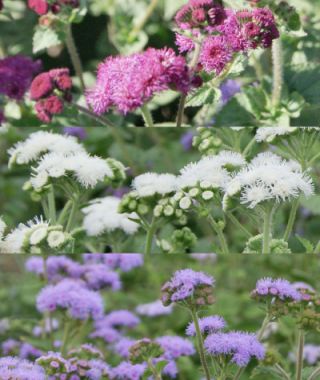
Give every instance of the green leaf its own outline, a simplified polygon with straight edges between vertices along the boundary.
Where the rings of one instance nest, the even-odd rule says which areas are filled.
[[[200,88],[188,96],[186,104],[186,107],[199,107],[205,104],[209,104],[213,105],[217,104],[220,99],[221,95],[221,93],[219,89],[213,88],[209,85],[205,85]]]
[[[59,45],[62,42],[58,33],[54,30],[50,28],[41,25],[36,27],[35,32],[33,38],[33,53],[36,53],[35,54],[53,46]]]
[[[261,366],[263,365],[256,367],[253,371],[250,377],[252,379],[266,380],[277,379],[279,380],[279,373],[276,369],[276,368],[269,366]]]
[[[155,367],[158,373],[162,373],[162,371],[166,366],[169,363],[166,361],[162,361],[164,360],[157,362],[155,365]]]
[[[320,215],[320,195],[313,195],[307,198],[302,198],[301,203],[303,207],[304,207],[313,214],[316,215]]]
[[[314,248],[315,250],[313,243],[312,243],[308,240],[300,236],[296,235],[296,237],[305,249],[307,251],[304,253],[314,253]]]

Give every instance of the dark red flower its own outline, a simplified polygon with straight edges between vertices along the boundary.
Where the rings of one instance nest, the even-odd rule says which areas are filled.
[[[29,8],[36,12],[39,15],[43,15],[47,13],[49,9],[48,3],[44,0],[28,0],[28,4]]]
[[[37,117],[42,121],[46,123],[47,123],[51,122],[52,118],[52,115],[47,112],[44,108],[43,104],[43,100],[41,100],[37,102],[35,106],[35,109],[37,113]]]
[[[31,99],[36,100],[38,100],[48,95],[52,92],[54,88],[53,83],[49,74],[47,73],[42,73],[37,76],[34,79],[31,85],[30,91],[30,95]]]
[[[52,95],[47,98],[42,100],[43,108],[45,111],[51,114],[60,114],[63,110],[63,102],[59,97],[55,95]]]

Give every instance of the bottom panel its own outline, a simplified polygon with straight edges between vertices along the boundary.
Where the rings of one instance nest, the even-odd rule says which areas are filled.
[[[157,256],[147,263],[143,263],[143,256],[134,254],[89,254],[76,257],[52,256],[45,260],[41,257],[0,256],[0,379],[51,379],[122,379],[126,380],[175,378],[184,380],[211,379],[224,380],[251,379],[320,379],[320,338],[318,332],[320,327],[319,260],[316,256],[256,256],[176,255],[169,257]]]

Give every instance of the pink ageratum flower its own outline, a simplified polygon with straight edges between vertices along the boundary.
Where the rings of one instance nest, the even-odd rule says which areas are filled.
[[[227,63],[231,61],[232,57],[232,51],[221,36],[213,36],[207,38],[204,42],[201,52],[199,60],[205,71],[210,72],[214,71],[217,75],[221,73],[227,64]]]
[[[12,99],[21,100],[28,89],[31,83],[33,78],[41,69],[41,61],[37,61],[33,62],[31,58],[20,55],[10,56],[0,60],[0,93],[5,95]]]
[[[123,114],[133,111],[144,104],[152,98],[154,94],[166,90],[170,88],[184,93],[188,92],[192,85],[192,78],[190,73],[186,64],[185,58],[181,56],[177,56],[173,50],[169,48],[159,49],[150,48],[142,53],[138,53],[128,56],[123,56],[109,57],[103,62],[98,67],[97,81],[95,87],[89,90],[86,95],[87,101],[93,109],[96,114],[102,114],[113,107]]]
[[[52,120],[53,115],[62,113],[64,106],[63,100],[70,101],[71,97],[72,80],[71,80],[68,68],[58,68],[40,74],[34,78],[30,88],[30,98],[37,101],[35,108],[38,118],[42,121],[48,123]]]

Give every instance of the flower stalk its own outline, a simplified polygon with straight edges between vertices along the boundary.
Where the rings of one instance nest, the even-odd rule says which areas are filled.
[[[296,375],[295,379],[298,380],[302,380],[303,361],[304,343],[305,334],[303,330],[301,329],[300,328],[298,335],[298,348],[296,364]]]
[[[272,100],[272,104],[275,108],[276,107],[278,106],[281,100],[282,89],[283,87],[283,56],[281,39],[280,38],[273,40],[272,49],[273,72],[273,83]]]

